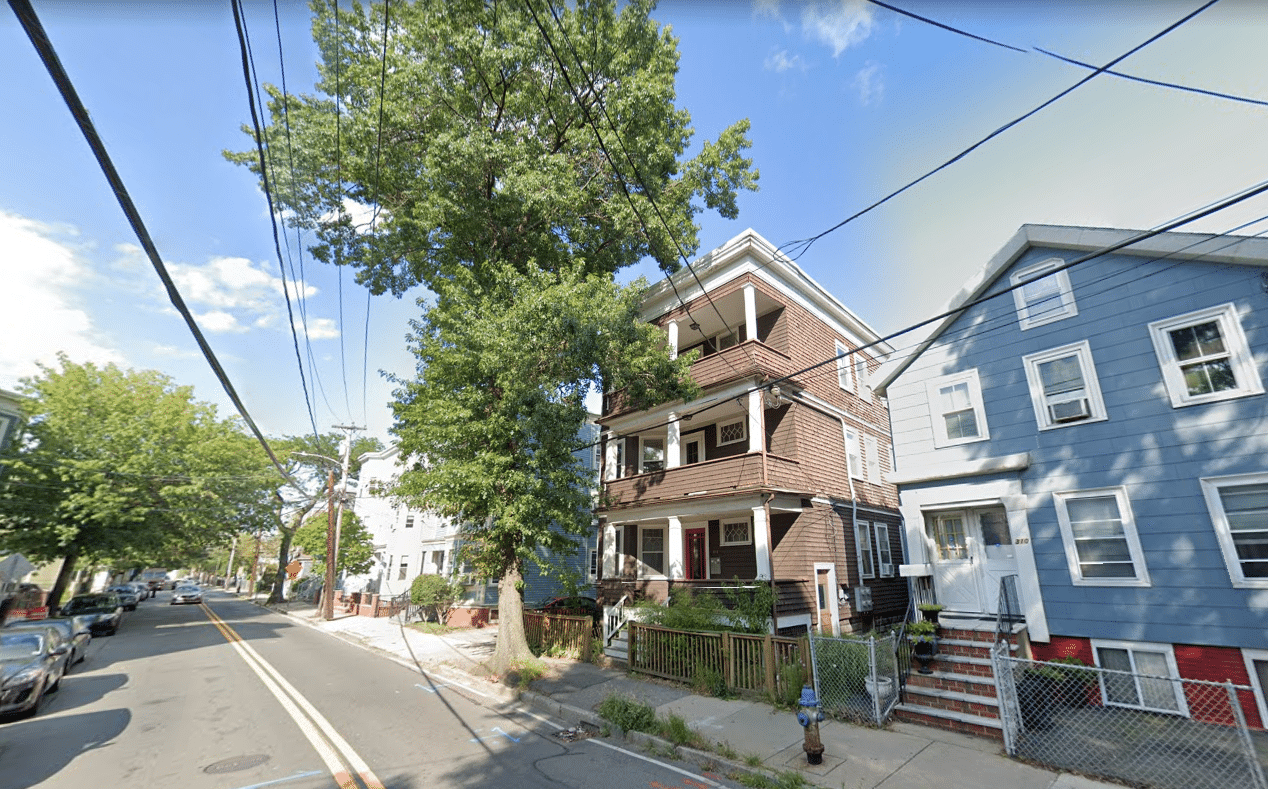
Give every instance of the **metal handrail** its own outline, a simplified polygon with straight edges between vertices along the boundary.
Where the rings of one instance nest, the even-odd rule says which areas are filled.
[[[997,609],[997,616],[995,634],[995,643],[1006,639],[1004,627],[1006,622],[1008,625],[1008,636],[1012,636],[1012,623],[1024,621],[1016,585],[1018,576],[1014,574],[1001,576]]]

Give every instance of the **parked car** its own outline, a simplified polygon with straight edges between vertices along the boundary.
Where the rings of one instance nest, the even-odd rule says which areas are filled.
[[[51,618],[40,620],[28,620],[11,622],[5,625],[4,631],[38,631],[50,627],[57,630],[63,642],[69,645],[70,651],[66,670],[85,659],[87,648],[91,640],[91,616],[81,615],[79,616]]]
[[[154,591],[152,591],[147,583],[139,581],[128,582],[127,585],[131,586],[137,592],[139,600],[146,600],[155,595]]]
[[[0,631],[0,713],[34,713],[45,694],[58,688],[66,669],[70,646],[64,643],[55,628],[47,627],[37,630]]]
[[[174,591],[171,600],[171,605],[182,604],[194,604],[203,602],[203,596],[202,591],[198,586],[186,585],[184,586],[178,586]]]
[[[592,618],[596,632],[600,631],[603,614],[602,607],[592,598],[576,596],[554,598],[537,609],[540,613],[574,616],[588,616]]]
[[[67,602],[61,610],[63,616],[77,617],[82,616],[88,619],[91,635],[112,635],[116,633],[121,622],[124,609],[122,602],[117,594],[108,591],[101,593],[78,595]]]
[[[125,610],[132,611],[136,610],[140,599],[136,590],[129,585],[121,585],[123,584],[108,588],[107,591],[116,594]]]

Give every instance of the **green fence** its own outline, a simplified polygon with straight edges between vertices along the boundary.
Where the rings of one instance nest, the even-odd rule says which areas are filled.
[[[709,690],[723,690],[717,686],[724,682],[725,690],[754,694],[766,694],[777,699],[796,698],[809,674],[808,649],[804,639],[724,632],[702,632],[674,630],[630,621],[628,662],[631,671],[689,684]]]

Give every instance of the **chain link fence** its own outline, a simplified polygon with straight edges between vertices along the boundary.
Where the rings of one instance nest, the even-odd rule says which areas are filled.
[[[1268,753],[1267,733],[1248,729],[1242,703],[1253,698],[1249,687],[1106,669],[1062,662],[1039,662],[1012,657],[998,644],[992,654],[1007,753],[1065,770],[1114,779],[1148,789],[1268,789],[1260,754]]]
[[[893,634],[879,637],[832,637],[812,635],[811,642],[816,692],[823,712],[832,717],[863,724],[884,725],[898,701],[900,693],[899,642]]]

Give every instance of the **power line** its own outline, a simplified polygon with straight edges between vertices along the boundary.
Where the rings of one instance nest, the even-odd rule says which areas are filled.
[[[877,0],[867,0],[872,4],[902,15],[968,38],[1025,54],[1026,50],[967,32],[888,4]]]
[[[45,66],[91,149],[127,219],[165,288],[170,301],[185,321],[199,348],[231,401],[282,476],[289,481],[290,477],[247,410],[174,283],[129,193],[111,159],[98,132],[53,47],[29,0],[9,0],[10,5]]]
[[[796,250],[790,256],[794,261],[800,258],[816,241],[861,217],[960,160],[989,141],[1041,111],[1132,55],[1155,42],[1189,21],[1219,1],[1208,0],[1205,4],[1121,55],[1115,58],[1085,77],[1029,111],[1000,127],[955,155],[940,165],[814,236],[786,243],[780,249]]]
[[[1124,79],[1157,86],[1239,102],[1262,106],[1268,106],[1268,101],[1260,100],[1232,94],[1145,78],[1118,71],[1104,69],[1103,73]],[[1069,64],[1094,70],[1098,67],[1034,46],[1035,51]]]

